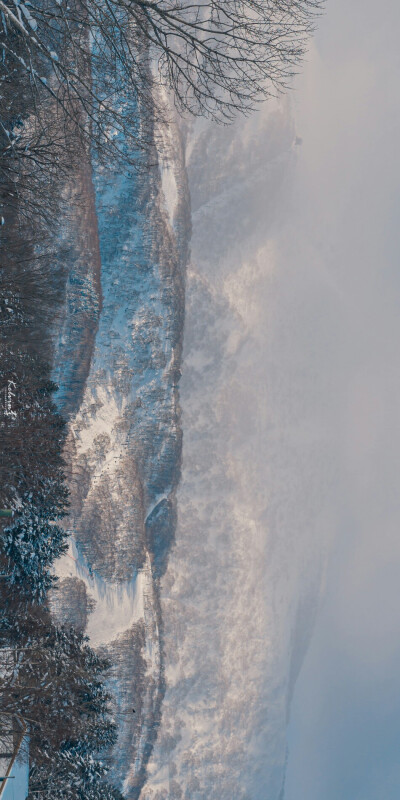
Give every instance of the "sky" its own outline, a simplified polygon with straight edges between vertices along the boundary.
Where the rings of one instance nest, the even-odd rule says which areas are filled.
[[[332,325],[331,374],[334,378],[331,419],[336,433],[335,457],[338,466],[329,496],[334,513],[330,556],[323,595],[312,640],[295,690],[288,733],[289,749],[284,800],[396,800],[400,791],[400,541],[399,534],[400,416],[399,317],[400,285],[399,262],[400,244],[400,136],[399,51],[400,5],[392,0],[379,4],[363,0],[328,2],[292,100],[298,136],[302,138],[294,184],[292,217],[300,239],[307,232],[309,254],[335,300],[336,320]],[[300,258],[307,252],[302,244]]]

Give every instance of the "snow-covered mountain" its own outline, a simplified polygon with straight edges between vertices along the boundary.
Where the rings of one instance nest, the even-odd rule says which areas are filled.
[[[296,275],[295,259],[284,260],[291,234],[284,212],[295,167],[295,133],[289,104],[282,100],[228,129],[201,121],[181,132],[176,125],[158,130],[158,163],[130,176],[97,166],[94,177],[100,245],[102,305],[87,374],[70,410],[67,456],[72,477],[71,551],[58,564],[62,593],[86,598],[87,612],[79,617],[93,644],[109,653],[114,661],[111,681],[121,733],[113,755],[113,777],[131,799],[151,800],[279,800],[284,782],[287,720],[292,688],[310,635],[320,586],[324,551],[320,497],[328,477],[320,451],[326,432],[320,413],[319,350],[307,326],[308,312],[319,301],[310,293],[307,273]],[[57,372],[61,398],[69,395],[70,359],[82,351],[75,341],[80,311],[79,291],[71,289],[59,349],[65,360]],[[185,281],[191,225],[192,254]],[[68,331],[75,330],[74,346],[68,348]],[[62,614],[63,600],[54,600],[56,613]],[[309,337],[312,346],[304,349],[304,336]]]
[[[166,691],[159,734],[149,766],[149,777],[141,796],[142,800],[277,800],[282,796],[286,757],[286,729],[291,693],[312,629],[321,579],[326,533],[321,501],[329,477],[323,455],[326,435],[321,409],[325,389],[319,377],[320,343],[304,347],[318,299],[305,269],[284,253],[292,234],[287,210],[296,163],[296,137],[288,101],[268,105],[252,119],[239,121],[231,128],[219,128],[203,123],[194,126],[187,139],[187,165],[192,206],[192,255],[187,280],[185,329],[181,392],[183,431],[182,479],[178,491],[178,521],[176,541],[161,588],[165,644]]]

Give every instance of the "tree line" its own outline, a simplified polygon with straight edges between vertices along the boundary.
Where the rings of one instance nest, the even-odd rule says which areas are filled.
[[[117,800],[123,796],[106,781],[107,753],[116,740],[116,725],[112,718],[109,695],[104,685],[110,664],[91,649],[82,633],[68,627],[56,625],[51,617],[47,602],[49,589],[57,583],[53,573],[54,560],[68,547],[67,535],[60,522],[68,511],[68,493],[63,470],[62,451],[65,435],[65,424],[51,399],[55,388],[49,377],[50,366],[24,349],[9,345],[1,357],[0,382],[3,389],[12,382],[13,392],[9,405],[0,415],[1,463],[1,508],[14,508],[14,519],[0,525],[0,711],[4,714],[20,714],[29,726],[30,770],[30,797],[78,800]]]

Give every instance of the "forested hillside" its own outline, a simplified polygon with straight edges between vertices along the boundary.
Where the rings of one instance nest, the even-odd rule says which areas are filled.
[[[57,210],[62,209],[61,188],[65,180],[62,158],[58,159],[61,136],[51,121],[52,106],[47,104],[48,127],[42,128],[34,106],[27,76],[18,58],[19,39],[10,32],[16,55],[3,51],[2,124],[0,131],[1,227],[0,306],[0,509],[13,511],[13,516],[0,518],[0,712],[21,714],[29,725],[30,755],[30,796],[36,798],[118,798],[122,795],[106,782],[107,752],[116,739],[116,726],[109,713],[109,697],[103,683],[110,664],[96,655],[80,632],[53,624],[47,604],[48,589],[54,585],[53,562],[67,548],[67,533],[60,523],[68,510],[68,494],[62,456],[66,426],[53,401],[55,386],[51,379],[52,361],[52,327],[63,298],[65,278],[64,265],[68,254],[60,241]]]

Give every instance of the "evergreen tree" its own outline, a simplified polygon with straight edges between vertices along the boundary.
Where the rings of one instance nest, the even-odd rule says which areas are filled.
[[[33,355],[25,348],[4,345],[0,367],[0,390],[8,400],[0,417],[1,455],[0,460],[0,507],[13,508],[14,516],[9,524],[0,523],[0,713],[21,715],[29,724],[30,778],[30,797],[48,800],[122,800],[122,794],[106,782],[107,756],[116,739],[116,726],[110,714],[110,698],[104,682],[109,663],[90,648],[85,637],[72,629],[54,626],[46,602],[47,591],[54,584],[53,563],[67,548],[67,533],[59,523],[68,511],[68,492],[65,481],[62,454],[65,438],[65,424],[53,401],[55,386],[50,379],[50,366],[38,355]]]
[[[66,539],[66,533],[59,525],[51,525],[36,514],[33,509],[27,508],[25,512],[19,515],[15,524],[4,530],[2,546],[4,554],[8,557],[6,581],[18,584],[22,593],[29,595],[32,599],[43,601],[49,588],[54,584],[55,579],[50,570],[55,559],[65,552],[68,546]]]
[[[88,645],[86,637],[72,629],[54,626],[46,605],[23,601],[14,584],[5,603],[0,631],[2,647],[13,654],[11,666],[2,672],[1,689],[2,710],[8,713],[19,713],[28,721],[30,729],[30,757],[31,765],[30,790],[34,798],[64,798],[72,800],[119,800],[123,796],[104,781],[108,770],[101,753],[107,753],[116,742],[116,726],[110,715],[110,697],[104,685],[104,677],[110,664]]]
[[[64,482],[62,451],[65,439],[65,422],[57,410],[52,398],[57,387],[50,379],[50,367],[38,357],[32,356],[22,349],[14,351],[5,347],[2,357],[0,372],[0,388],[3,393],[12,385],[11,414],[3,414],[0,420],[2,447],[2,458],[0,463],[1,493],[6,493],[16,507],[22,502],[22,498],[32,494],[32,500],[39,502],[52,501],[55,511],[58,515],[66,508],[68,494]]]

